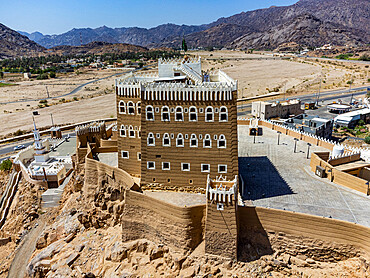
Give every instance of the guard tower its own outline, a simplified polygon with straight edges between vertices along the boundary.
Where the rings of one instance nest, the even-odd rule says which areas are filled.
[[[237,184],[237,176],[231,181],[227,181],[225,177],[220,176],[213,180],[208,176],[207,180],[206,195],[207,200],[206,209],[205,240],[205,249],[206,253],[222,256],[237,260],[238,230],[237,207],[237,199],[238,193]]]

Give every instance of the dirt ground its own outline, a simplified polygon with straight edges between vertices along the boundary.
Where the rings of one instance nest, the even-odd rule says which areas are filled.
[[[291,60],[258,60],[258,58],[269,58],[273,57],[266,54],[247,54],[241,51],[216,51],[210,52],[198,51],[189,53],[193,55],[201,55],[203,63],[203,70],[211,70],[222,69],[239,82],[239,97],[246,97],[262,95],[272,92],[285,93],[291,95],[318,92],[321,77],[321,90],[326,90],[349,87],[348,83],[351,79],[355,82],[351,87],[363,86],[369,83],[369,66],[364,64],[345,63],[336,61],[312,60],[306,60],[295,58]],[[50,113],[52,113],[55,123],[59,125],[69,123],[73,123],[100,118],[116,117],[114,98],[114,76],[88,85],[75,94],[50,100],[45,104],[38,101],[12,103],[8,104],[0,104],[0,137],[19,130],[30,130],[32,126],[32,111],[38,110],[40,114],[36,119],[39,127],[51,126]],[[50,96],[61,96],[70,92],[81,84],[114,74],[119,72],[112,70],[103,70],[87,69],[78,74],[58,75],[56,79],[26,81],[22,79],[20,75],[5,75],[5,81],[17,85],[0,87],[0,103],[25,99],[43,98],[47,96],[47,89]],[[252,60],[245,60],[252,57]]]

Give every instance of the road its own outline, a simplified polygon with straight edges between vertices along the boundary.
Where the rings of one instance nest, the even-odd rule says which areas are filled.
[[[85,83],[80,85],[76,88],[70,92],[63,95],[59,95],[59,96],[45,98],[33,99],[21,99],[16,101],[4,102],[0,103],[0,105],[5,104],[17,103],[24,102],[38,101],[43,100],[47,100],[65,97],[76,93],[82,89],[85,86],[89,84],[115,76],[120,75],[127,73],[129,72],[127,71],[125,72],[123,72],[115,74],[105,77],[91,81]]]
[[[352,88],[350,93],[348,89],[344,90],[332,91],[321,92],[320,94],[319,101],[332,100],[340,98],[342,98],[350,96],[353,94],[353,96],[357,96],[366,94],[366,92],[367,86],[365,87]],[[284,98],[275,99],[274,101],[280,101],[294,99],[299,99],[303,102],[308,101],[315,101],[317,97],[317,93],[311,93],[313,94],[309,94]],[[251,108],[252,104],[248,102],[248,104],[239,105],[237,110],[245,110],[242,112],[238,112],[238,116],[240,116],[248,114],[251,112]],[[358,90],[362,90],[358,92],[357,93]]]
[[[0,156],[1,156],[15,152],[14,151],[14,147],[18,145],[23,145],[26,147],[33,144],[34,140],[32,139],[26,139],[28,140],[19,141],[15,143],[13,143],[7,144],[1,147],[0,148]],[[70,132],[63,135],[63,138],[67,137],[68,135],[71,136],[75,136],[75,132]],[[0,158],[0,162],[4,160],[9,158],[9,156],[4,157]],[[46,137],[50,136],[48,135],[44,136]]]

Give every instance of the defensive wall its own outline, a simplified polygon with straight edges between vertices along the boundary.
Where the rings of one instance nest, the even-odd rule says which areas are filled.
[[[346,172],[335,168],[335,166],[360,160],[360,154],[356,154],[340,157],[333,159],[329,159],[329,152],[316,152],[311,155],[311,159],[310,166],[312,171],[315,172],[318,165],[323,168],[325,172],[324,176],[330,181],[365,194],[369,195],[369,185],[367,185],[368,181],[366,178],[369,174],[367,169],[358,168],[353,171]]]
[[[123,241],[145,238],[156,242],[183,249],[195,249],[203,239],[204,229],[205,205],[201,205],[185,207],[181,207],[170,204],[128,189],[125,193],[125,205],[122,216],[122,231]]]

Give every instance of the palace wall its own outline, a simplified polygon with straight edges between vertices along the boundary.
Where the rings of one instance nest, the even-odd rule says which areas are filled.
[[[183,249],[193,249],[197,247],[203,239],[205,210],[205,205],[192,206],[186,207],[180,207],[166,203],[137,192],[127,190],[125,193],[125,204],[122,216],[122,227],[123,241],[135,240],[136,239],[145,238],[158,243],[162,243],[168,245]]]

